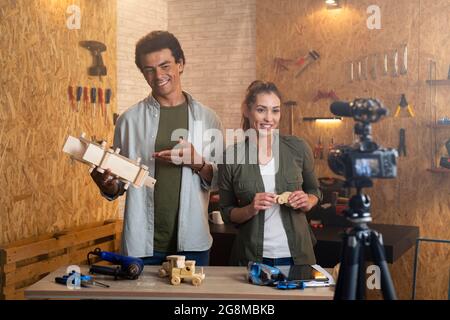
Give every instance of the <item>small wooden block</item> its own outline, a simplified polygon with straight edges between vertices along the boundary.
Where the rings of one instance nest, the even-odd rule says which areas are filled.
[[[281,205],[286,204],[288,203],[288,199],[291,194],[291,192],[285,192],[279,195],[277,195],[276,200],[277,203]]]

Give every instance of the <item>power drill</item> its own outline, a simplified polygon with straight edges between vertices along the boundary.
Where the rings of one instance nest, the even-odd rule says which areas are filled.
[[[89,272],[92,274],[98,274],[109,275],[113,276],[116,281],[118,278],[134,280],[137,279],[142,272],[144,267],[144,264],[142,259],[134,257],[124,256],[115,253],[103,251],[99,248],[96,248],[95,250],[88,253],[87,258],[90,268]],[[112,263],[118,265],[114,267],[104,266],[91,265],[90,260],[90,255],[95,255],[101,258],[101,259]]]
[[[101,54],[102,52],[106,51],[106,45],[100,42],[96,41],[80,41],[79,45],[89,50],[92,54],[94,61],[94,65],[90,67],[89,66],[88,73],[89,75],[94,76],[106,76],[107,74],[107,69],[103,62],[103,60]]]
[[[450,169],[450,144],[450,139],[446,141],[445,146],[447,150],[448,155],[449,155],[448,157],[441,157],[440,160],[440,166],[445,168]]]

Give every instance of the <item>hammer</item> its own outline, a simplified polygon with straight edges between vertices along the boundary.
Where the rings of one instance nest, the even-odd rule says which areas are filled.
[[[290,135],[293,135],[294,127],[294,117],[293,110],[296,105],[297,107],[297,102],[295,101],[290,100],[285,102],[284,103],[285,106],[290,108]]]

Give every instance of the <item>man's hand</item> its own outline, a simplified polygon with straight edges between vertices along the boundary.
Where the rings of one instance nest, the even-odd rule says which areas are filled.
[[[288,199],[288,202],[291,207],[296,210],[299,209],[303,211],[303,212],[307,212],[310,211],[313,206],[317,204],[318,200],[314,195],[309,195],[304,192],[305,191],[298,190],[293,192],[292,192]]]
[[[94,181],[103,193],[105,193],[109,195],[116,195],[119,191],[119,181],[116,176],[112,175],[111,170],[109,169],[105,170],[103,174],[94,169],[91,173],[91,176]]]
[[[163,150],[159,152],[155,152],[153,155],[154,158],[170,163],[177,165],[185,165],[195,169],[202,166],[203,162],[202,156],[197,153],[193,145],[189,142],[180,139],[178,144],[174,148],[167,150]]]
[[[276,203],[276,194],[272,193],[256,193],[254,198],[252,202],[248,207],[249,213],[252,216],[256,215],[260,210],[266,210],[272,207],[272,205]]]

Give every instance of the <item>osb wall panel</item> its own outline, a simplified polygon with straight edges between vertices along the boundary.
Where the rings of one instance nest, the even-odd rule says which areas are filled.
[[[97,118],[92,118],[90,111],[72,112],[68,100],[68,85],[111,88],[113,93],[109,114],[116,109],[115,97],[116,87],[116,0],[77,1],[51,0],[16,1],[2,0],[0,4],[0,40],[2,47],[0,54],[1,80],[0,103],[0,178],[3,182],[0,198],[0,244],[5,244],[28,237],[116,217],[118,206],[103,199],[89,176],[88,167],[79,163],[72,164],[67,155],[63,154],[62,148],[68,134],[78,136],[82,132],[100,139],[112,140],[113,126],[111,121],[106,126],[99,116],[99,107],[97,103]],[[108,74],[101,79],[87,76],[87,69],[93,62],[90,52],[78,45],[80,40],[96,40],[106,44],[108,50],[102,54]],[[70,15],[66,11],[70,4],[78,5],[81,10],[81,29],[69,30],[65,24]]]
[[[334,90],[341,100],[352,100],[358,97],[377,97],[390,109],[390,116],[373,125],[373,138],[379,145],[398,148],[400,127],[406,129],[407,156],[398,158],[398,178],[391,180],[375,180],[374,187],[364,190],[372,197],[372,214],[375,223],[419,225],[421,236],[450,239],[450,203],[450,174],[427,172],[434,157],[431,153],[431,129],[426,126],[433,121],[433,113],[438,117],[449,116],[447,102],[450,97],[450,86],[438,88],[436,95],[437,107],[432,109],[430,102],[430,88],[427,84],[429,60],[434,59],[437,63],[437,79],[446,79],[450,60],[450,49],[447,44],[449,36],[444,31],[450,28],[448,17],[450,1],[414,0],[387,1],[348,0],[340,10],[326,10],[324,1],[309,0],[301,1],[288,0],[278,1],[262,0],[257,2],[257,77],[277,82],[287,100],[295,100],[299,104],[294,110],[294,134],[303,137],[314,147],[320,138],[325,149],[325,158],[316,162],[317,176],[335,176],[328,167],[326,160],[328,147],[333,137],[335,144],[350,144],[354,139],[353,130],[354,120],[347,118],[339,124],[319,124],[301,121],[303,117],[320,116],[331,116],[329,110],[330,98],[312,102],[318,90]],[[447,298],[450,256],[450,249],[427,244],[420,256],[417,297],[426,299]],[[350,80],[348,63],[372,54],[381,54],[399,48],[403,43],[408,45],[408,74],[395,77],[381,75],[381,60],[378,61],[378,71],[375,80],[368,73],[367,80]],[[411,298],[413,258],[414,253],[412,248],[392,266],[391,270],[399,298]],[[296,59],[304,55],[312,48],[320,53],[320,59],[308,67],[299,77],[295,77],[297,67],[288,64],[289,70],[276,70],[273,65],[273,58]],[[369,30],[365,24],[368,17],[367,6],[377,4],[381,10],[381,30]],[[415,119],[402,114],[398,119],[392,116],[403,92],[416,113]],[[437,132],[438,148],[450,135],[450,130]],[[286,109],[281,127],[285,133],[289,133],[289,114]]]

